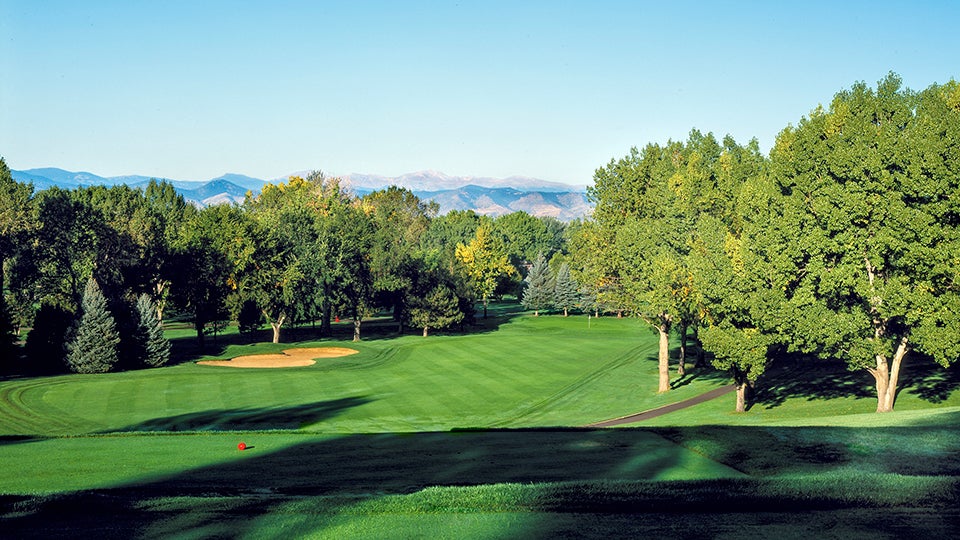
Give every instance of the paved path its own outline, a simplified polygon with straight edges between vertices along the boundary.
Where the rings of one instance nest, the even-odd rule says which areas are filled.
[[[666,405],[653,409],[617,418],[589,424],[584,427],[608,427],[625,424],[638,422],[663,415],[678,410],[693,406],[732,392],[736,389],[736,385],[730,384],[682,401]]]

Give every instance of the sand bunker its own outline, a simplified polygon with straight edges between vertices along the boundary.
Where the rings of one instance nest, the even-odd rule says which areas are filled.
[[[322,358],[333,358],[351,355],[360,352],[354,349],[339,347],[323,347],[321,348],[304,348],[288,349],[278,354],[249,355],[236,357],[230,360],[204,361],[197,362],[196,364],[242,368],[277,368],[309,366],[315,363],[315,359]]]

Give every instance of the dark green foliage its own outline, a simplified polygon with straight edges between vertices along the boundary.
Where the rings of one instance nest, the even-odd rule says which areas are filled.
[[[24,352],[27,360],[26,372],[39,374],[47,374],[63,372],[65,368],[65,345],[66,335],[73,321],[73,314],[59,306],[53,304],[43,303],[34,318],[33,327],[27,336]]]
[[[563,311],[566,317],[570,310],[575,308],[579,303],[579,297],[577,283],[572,279],[568,263],[563,263],[558,270],[555,282],[554,295],[554,303],[555,307]]]
[[[459,301],[454,291],[446,284],[438,283],[423,296],[415,296],[409,300],[409,308],[410,324],[415,327],[422,328],[424,338],[428,335],[429,328],[442,329],[462,321],[464,316],[459,307]]]
[[[87,283],[81,303],[81,314],[76,323],[67,344],[67,365],[73,371],[79,373],[103,373],[111,370],[117,363],[119,359],[117,347],[120,341],[115,321],[108,309],[108,304],[95,280],[91,277]]]
[[[136,340],[141,346],[142,355],[141,360],[144,365],[151,367],[158,367],[168,363],[170,356],[170,342],[164,337],[162,324],[157,317],[156,305],[147,294],[143,294],[137,299],[136,310]]]
[[[4,296],[0,293],[0,373],[8,372],[19,357],[19,347],[16,343],[16,338],[13,321],[8,309]]]
[[[552,307],[554,302],[554,281],[550,273],[550,269],[542,252],[537,255],[537,256],[524,281],[525,285],[521,302],[525,308],[534,310],[535,315],[539,315],[539,311]]]
[[[238,330],[243,335],[249,335],[256,331],[261,325],[263,321],[263,315],[255,301],[251,300],[246,300],[242,302],[237,314]]]

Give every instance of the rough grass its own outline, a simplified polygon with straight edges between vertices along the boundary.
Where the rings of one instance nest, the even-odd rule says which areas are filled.
[[[642,426],[590,431],[574,427],[680,400],[727,383],[726,375],[704,369],[678,381],[668,395],[656,395],[655,337],[634,320],[510,316],[509,311],[478,334],[390,338],[375,335],[356,346],[360,354],[287,370],[237,370],[195,365],[186,341],[178,345],[183,363],[163,369],[103,375],[17,379],[0,382],[0,528],[9,536],[202,537],[443,538],[683,536],[890,537],[951,534],[960,515],[960,435],[956,430],[960,406],[956,373],[907,364],[912,371],[894,414],[878,415],[859,375],[828,365],[816,366],[810,381],[790,375],[794,366],[773,370],[750,413],[732,414],[732,395],[649,421]],[[245,344],[224,337],[207,359],[276,352],[292,344]],[[301,346],[343,345],[335,341],[302,341]]]

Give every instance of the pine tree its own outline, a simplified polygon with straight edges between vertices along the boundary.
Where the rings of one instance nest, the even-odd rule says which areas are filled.
[[[136,332],[138,342],[142,344],[142,362],[146,365],[152,367],[158,367],[168,363],[170,356],[170,342],[164,337],[162,324],[157,317],[157,309],[155,304],[148,294],[142,294],[137,301],[137,327]]]
[[[541,251],[535,260],[527,276],[524,281],[525,285],[522,298],[521,303],[525,308],[534,310],[534,315],[539,316],[539,310],[550,308],[553,304],[554,284],[546,259]]]
[[[569,310],[577,306],[579,301],[579,297],[576,283],[571,276],[568,263],[563,263],[559,268],[556,279],[554,293],[554,305],[563,311],[565,317],[568,316]]]
[[[117,347],[120,341],[114,318],[107,308],[107,301],[93,277],[87,282],[81,304],[81,314],[71,332],[71,337],[67,344],[67,364],[72,371],[79,373],[103,373],[109,371],[119,360]]]

